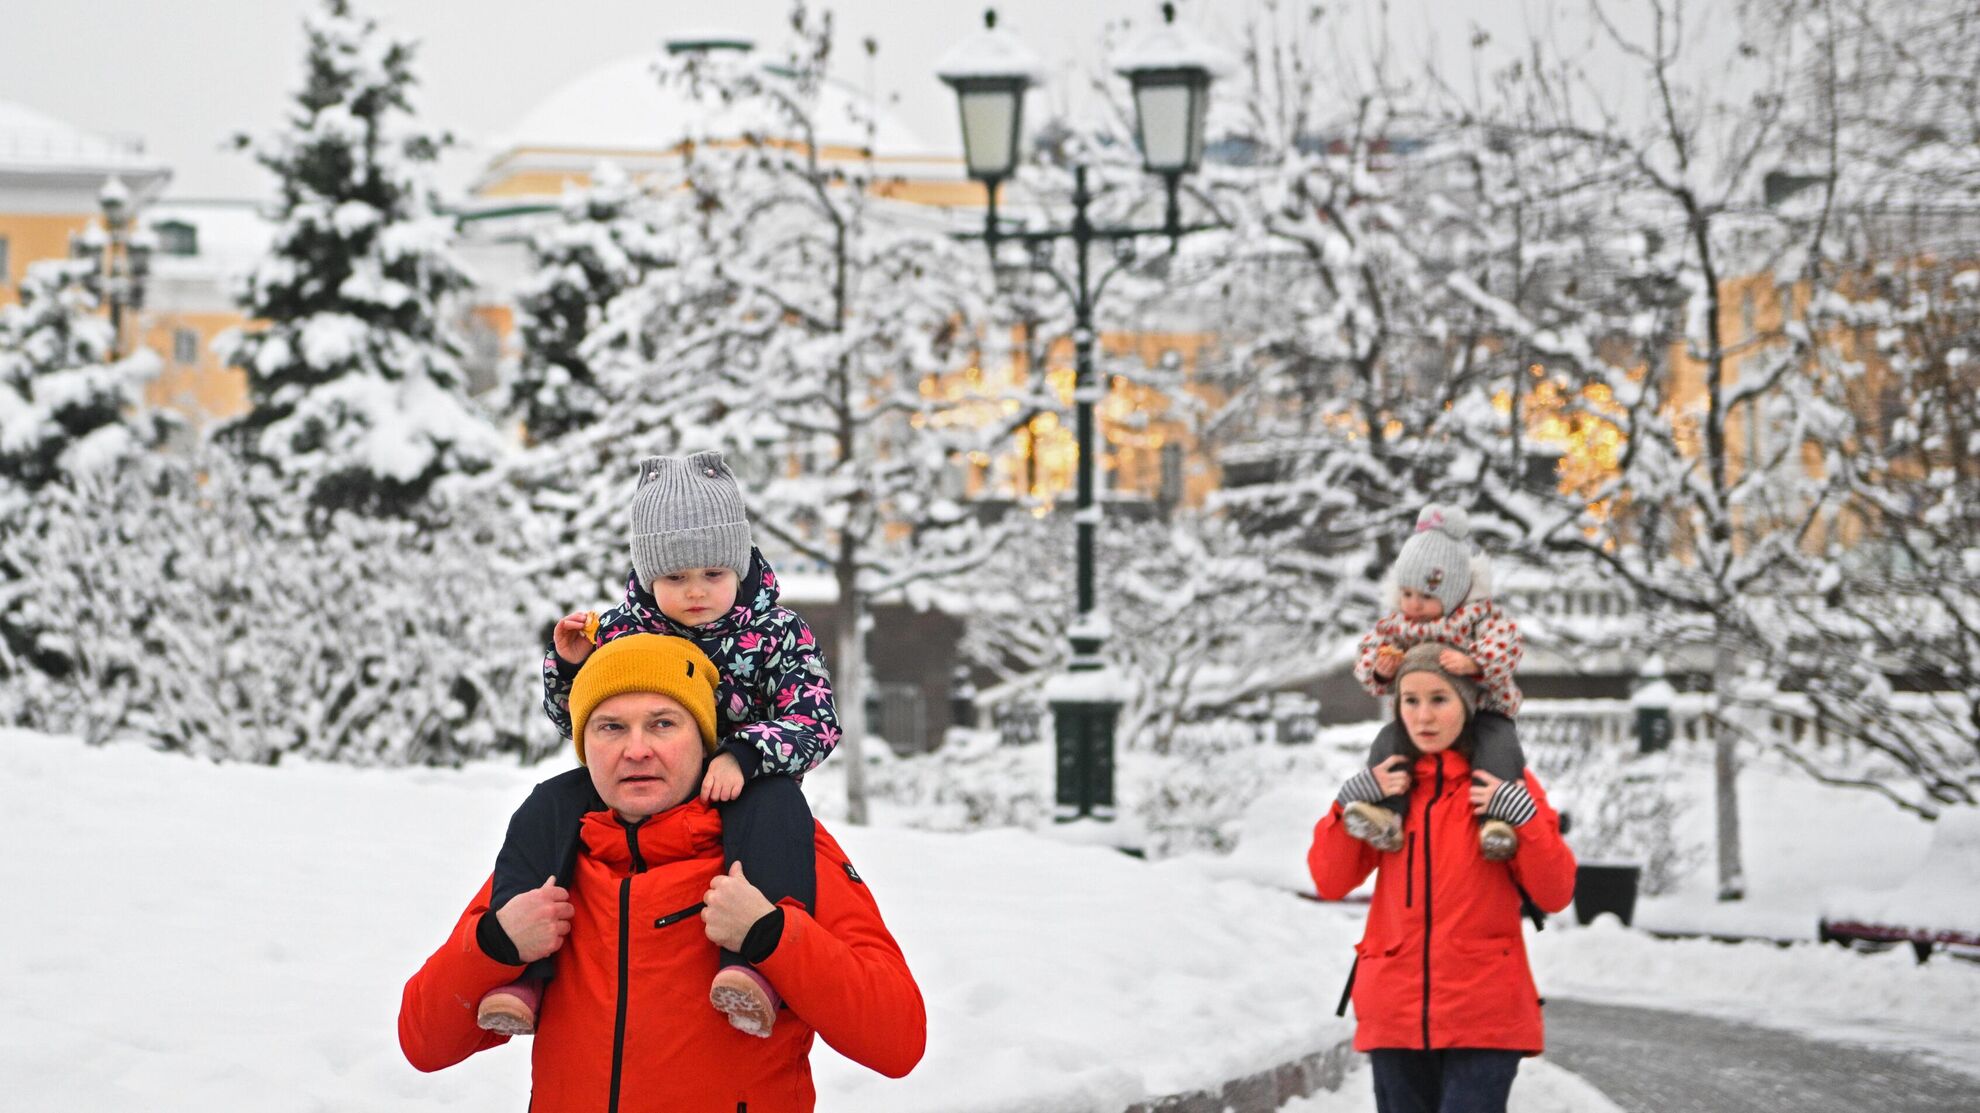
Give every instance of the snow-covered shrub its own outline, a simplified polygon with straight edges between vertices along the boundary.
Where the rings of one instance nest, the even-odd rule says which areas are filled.
[[[1648,897],[1669,893],[1704,860],[1704,845],[1679,839],[1691,804],[1671,789],[1675,770],[1670,752],[1641,756],[1611,745],[1536,742],[1526,746],[1529,762],[1546,787],[1552,806],[1572,819],[1566,839],[1581,861],[1591,863],[1630,863],[1640,865],[1639,891]]]
[[[504,554],[523,533],[495,507],[464,494],[430,523],[306,513],[218,455],[188,462],[149,458],[93,481],[49,488],[0,531],[0,560],[10,571],[6,601],[25,615],[38,639],[0,661],[0,707],[14,723],[101,740],[122,733],[216,760],[274,762],[291,755],[364,764],[451,763],[499,751],[535,756],[558,745],[536,708],[538,624],[546,613]]]
[[[912,826],[941,830],[971,830],[999,827],[1032,827],[1049,820],[1053,790],[1049,747],[1000,745],[995,731],[952,731],[944,745],[933,753],[869,762],[866,787],[871,800],[885,802],[907,813],[903,818]]]
[[[1242,814],[1257,798],[1294,780],[1336,785],[1353,764],[1337,745],[1281,746],[1264,741],[1256,727],[1238,720],[1200,723],[1178,734],[1169,752],[1121,751],[1117,754],[1117,799],[1123,828],[1139,832],[1141,847],[1151,859],[1202,851],[1224,852],[1236,845]],[[997,730],[953,731],[944,746],[928,754],[869,762],[866,779],[871,800],[887,804],[889,821],[935,830],[971,830],[1001,827],[1038,827],[1050,824],[1055,793],[1053,743],[1016,746],[1002,744]],[[1324,810],[1327,796],[1315,795],[1314,818]],[[1366,740],[1355,734],[1354,746],[1365,747]]]
[[[1128,760],[1117,795],[1148,835],[1146,850],[1152,858],[1199,850],[1225,851],[1235,845],[1238,822],[1245,807],[1284,773],[1274,759],[1281,751],[1258,747],[1256,732],[1244,723],[1224,722],[1192,724],[1171,733],[1168,752],[1151,760]]]

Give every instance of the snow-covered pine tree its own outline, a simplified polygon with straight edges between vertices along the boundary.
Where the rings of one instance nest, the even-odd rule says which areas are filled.
[[[45,260],[30,264],[20,288],[20,303],[0,308],[0,484],[29,492],[73,474],[107,467],[156,437],[156,422],[138,416],[143,382],[156,374],[160,363],[148,348],[111,363],[111,325],[95,313],[100,302],[86,281],[93,265],[89,261]]]
[[[661,211],[616,163],[600,163],[586,188],[567,191],[556,222],[538,231],[530,240],[531,273],[517,292],[517,333],[520,355],[509,393],[511,405],[532,443],[544,443],[595,425],[610,407],[585,350],[586,339],[602,325],[605,308],[623,291],[638,284],[649,271],[673,264],[673,242],[650,218]]]
[[[661,320],[633,330],[605,327],[613,302],[683,257],[683,241],[692,246],[697,219],[689,198],[678,195],[672,180],[664,190],[648,191],[610,162],[596,168],[588,188],[568,191],[556,221],[539,230],[532,239],[533,271],[520,292],[518,330],[522,353],[508,391],[510,412],[522,420],[530,445],[511,473],[523,510],[542,531],[531,573],[549,597],[575,604],[622,590],[626,571],[625,510],[641,455],[665,452],[675,437],[665,432],[667,405],[645,395],[652,376],[647,373],[671,329]]]
[[[220,343],[224,358],[247,372],[252,409],[224,432],[250,458],[269,465],[314,506],[378,513],[407,513],[446,475],[483,469],[501,450],[501,439],[467,396],[459,360],[463,348],[449,323],[448,301],[469,283],[450,255],[451,221],[440,213],[425,175],[445,140],[416,129],[411,102],[413,46],[385,36],[372,21],[354,14],[347,0],[324,0],[306,16],[306,76],[285,129],[261,141],[239,140],[277,179],[280,196],[272,247],[246,279],[239,299],[246,315],[267,325],[230,334]]]
[[[772,550],[828,573],[835,584],[838,643],[829,654],[845,737],[851,819],[864,822],[864,636],[871,600],[923,580],[961,572],[987,559],[998,531],[980,526],[959,500],[962,457],[998,448],[993,431],[950,418],[922,388],[933,376],[958,370],[970,358],[986,267],[947,237],[919,226],[872,190],[884,171],[870,162],[833,166],[817,136],[847,121],[822,119],[826,72],[833,42],[829,17],[815,17],[800,2],[792,6],[796,40],[786,63],[768,67],[752,56],[684,55],[669,60],[667,77],[709,99],[711,127],[743,122],[743,143],[694,144],[680,189],[666,192],[694,213],[678,266],[655,271],[611,306],[595,364],[614,408],[594,438],[628,457],[603,476],[597,504],[623,508],[637,453],[724,449],[742,479],[754,521]]]

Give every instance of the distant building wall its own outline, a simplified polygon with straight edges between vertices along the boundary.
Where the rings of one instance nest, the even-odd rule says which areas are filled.
[[[923,753],[938,747],[951,720],[951,686],[963,625],[961,619],[938,611],[916,609],[904,604],[884,603],[873,606],[873,625],[867,636],[867,655],[873,676],[878,716],[868,722],[868,732],[885,737],[896,754]],[[843,666],[832,654],[838,635],[836,610],[829,604],[809,605],[802,601],[787,601],[812,629],[824,649],[827,665],[836,677]],[[869,711],[874,710],[875,699],[868,698]]]

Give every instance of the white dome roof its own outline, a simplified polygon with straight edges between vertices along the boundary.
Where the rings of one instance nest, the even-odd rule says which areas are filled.
[[[498,149],[542,148],[656,152],[671,149],[685,140],[735,137],[753,121],[713,97],[697,98],[684,86],[663,86],[654,69],[656,54],[647,53],[603,65],[567,83],[539,103],[497,145]],[[860,116],[866,99],[836,82],[827,82],[819,91],[817,123],[820,146],[865,147],[869,140]],[[892,112],[878,110],[872,140],[877,155],[928,155],[929,147]]]

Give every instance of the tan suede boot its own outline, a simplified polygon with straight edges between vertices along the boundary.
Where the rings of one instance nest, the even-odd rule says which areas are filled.
[[[1344,805],[1344,824],[1349,834],[1384,852],[1394,852],[1403,846],[1402,818],[1394,812],[1379,805],[1362,801],[1354,801]]]
[[[524,979],[491,990],[482,997],[477,1009],[477,1024],[482,1029],[512,1035],[532,1034],[543,987],[540,982],[532,979]]]
[[[1484,821],[1480,827],[1480,847],[1486,860],[1496,862],[1506,861],[1513,857],[1517,850],[1519,841],[1515,828],[1504,820],[1492,818]]]
[[[711,983],[710,1004],[727,1017],[732,1026],[749,1035],[767,1039],[773,1032],[779,1000],[777,994],[761,974],[748,966],[730,966],[720,969]]]

